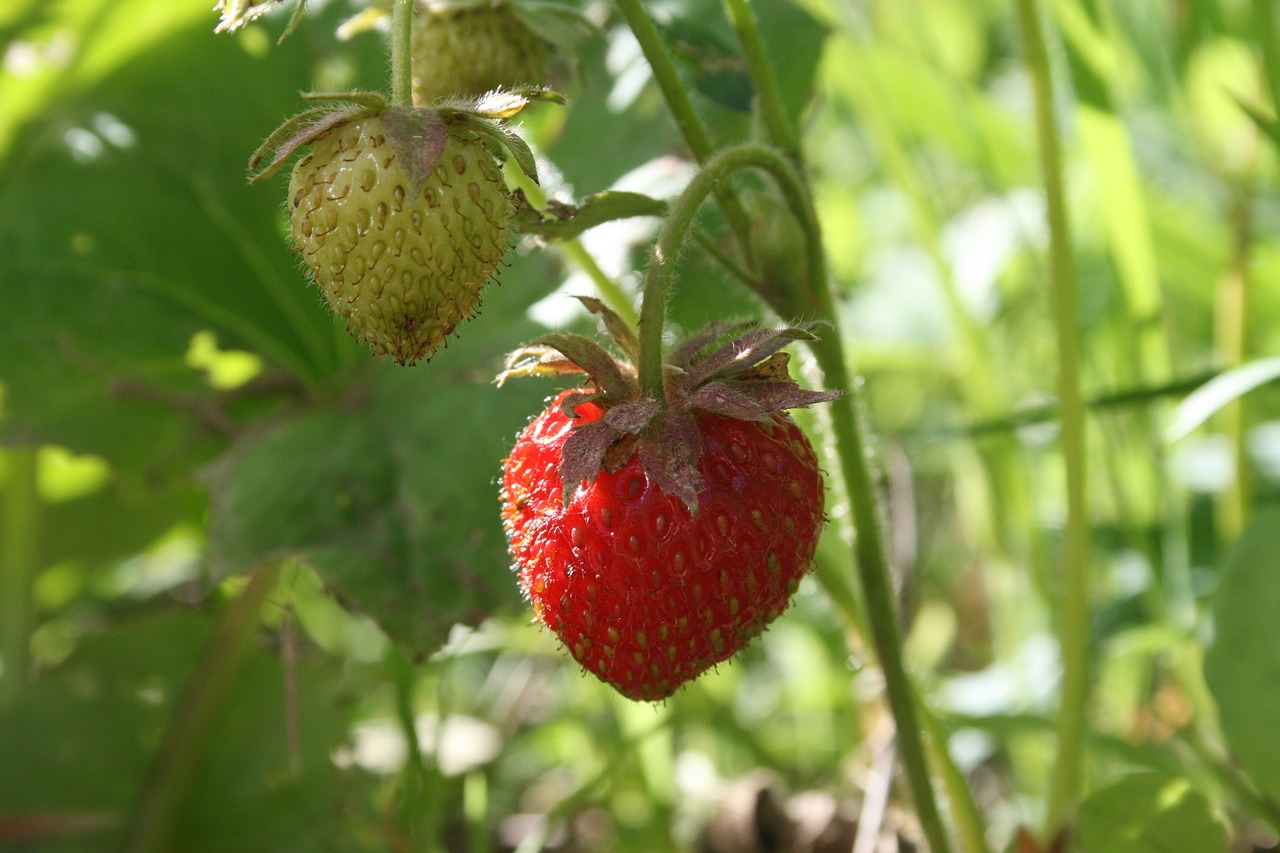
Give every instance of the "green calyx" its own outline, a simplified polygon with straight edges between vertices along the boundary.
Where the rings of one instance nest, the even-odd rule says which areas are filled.
[[[492,92],[478,98],[457,99],[429,108],[389,104],[385,96],[377,92],[305,93],[304,99],[318,104],[291,117],[274,130],[251,156],[249,163],[250,183],[258,183],[273,176],[294,153],[343,125],[375,116],[382,116],[391,146],[409,178],[411,190],[415,185],[418,190],[434,168],[443,149],[446,131],[454,127],[472,132],[498,152],[509,154],[528,177],[537,184],[536,160],[527,142],[500,122],[517,114],[533,100],[564,103],[560,94],[544,89],[529,89],[506,92]]]

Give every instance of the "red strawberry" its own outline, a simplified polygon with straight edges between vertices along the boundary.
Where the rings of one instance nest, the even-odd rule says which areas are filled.
[[[823,480],[811,443],[791,419],[773,409],[830,399],[834,394],[803,391],[778,373],[786,362],[779,333],[759,330],[687,365],[686,376],[707,376],[684,400],[664,409],[630,397],[628,365],[620,365],[611,390],[563,392],[522,432],[505,464],[502,495],[504,523],[521,585],[539,621],[551,628],[581,665],[632,699],[658,701],[717,663],[730,658],[781,614],[811,563],[823,523]],[[702,367],[727,352],[746,356],[717,370]],[[589,357],[569,335],[556,342]],[[563,372],[568,361],[561,359],[545,372]],[[548,364],[545,348],[526,350]],[[775,407],[745,403],[768,397]],[[566,502],[563,483],[575,484]],[[764,370],[751,365],[768,357]]]

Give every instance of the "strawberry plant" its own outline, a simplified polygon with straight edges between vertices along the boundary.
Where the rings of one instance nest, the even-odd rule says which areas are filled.
[[[1270,851],[1280,830],[1276,681],[1280,378],[1276,228],[1280,20],[1270,2],[751,0],[222,0],[10,0],[0,11],[0,772],[0,848],[33,851],[929,850],[934,852]]]

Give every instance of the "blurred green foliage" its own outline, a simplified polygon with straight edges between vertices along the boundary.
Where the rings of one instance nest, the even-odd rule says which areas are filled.
[[[593,327],[566,294],[590,292],[592,283],[552,249],[522,242],[481,311],[431,364],[408,369],[372,360],[326,313],[287,249],[282,179],[249,188],[244,163],[262,138],[312,90],[385,87],[383,34],[334,35],[364,2],[313,3],[295,36],[275,46],[287,12],[217,37],[207,0],[10,0],[0,8],[0,826],[0,849],[96,852],[123,844],[189,694],[245,580],[267,562],[286,563],[200,744],[175,829],[186,851],[525,849],[623,850],[690,849],[744,776],[764,767],[790,792],[813,790],[853,812],[876,799],[889,738],[879,678],[865,638],[807,581],[790,612],[745,653],[660,706],[631,705],[580,673],[526,615],[506,563],[494,482],[506,447],[554,387],[534,380],[490,386],[505,354],[549,326]],[[1088,789],[1072,844],[1087,851],[1163,849],[1173,837],[1204,851],[1269,849],[1280,826],[1275,750],[1275,625],[1280,624],[1280,402],[1269,357],[1280,350],[1280,250],[1275,127],[1280,76],[1280,14],[1270,0],[1059,0],[1045,5],[1065,145],[1090,417],[1094,684]],[[1013,4],[988,0],[781,0],[755,4],[791,115],[799,122],[855,367],[865,380],[910,632],[907,656],[954,758],[982,809],[992,850],[1042,819],[1059,664],[1053,639],[1065,476],[1056,441],[1043,191]],[[692,169],[638,47],[609,3],[564,0],[596,25],[562,84],[569,106],[535,104],[520,118],[552,197],[574,200],[612,188],[671,198]],[[649,5],[717,145],[759,136],[750,78],[720,2],[669,0]],[[671,319],[678,327],[766,311],[708,251],[684,254]],[[586,231],[582,244],[633,296],[656,220],[636,218]],[[825,577],[849,571],[847,508],[835,493],[819,566]],[[733,251],[717,210],[700,221],[710,244]],[[895,794],[884,832],[916,833]],[[804,423],[825,438],[821,412]]]

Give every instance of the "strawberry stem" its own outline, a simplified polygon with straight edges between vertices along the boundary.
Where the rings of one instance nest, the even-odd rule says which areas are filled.
[[[1089,645],[1091,580],[1088,562],[1090,546],[1086,475],[1087,457],[1085,406],[1081,391],[1078,297],[1062,173],[1048,52],[1035,0],[1018,0],[1018,12],[1026,66],[1031,80],[1050,235],[1050,284],[1058,354],[1057,391],[1060,411],[1062,451],[1065,463],[1067,516],[1063,540],[1062,586],[1058,627],[1063,668],[1060,707],[1056,724],[1057,750],[1049,786],[1045,836],[1052,837],[1077,808],[1084,782],[1088,727],[1090,651]]]
[[[800,163],[802,154],[797,133],[784,108],[780,86],[773,65],[769,60],[757,17],[749,0],[724,0],[726,11],[736,31],[744,52],[748,68],[756,93],[758,108],[772,142],[776,145],[794,161]]]
[[[701,165],[708,164],[716,152],[709,133],[697,113],[690,99],[685,84],[681,79],[656,27],[650,18],[641,0],[614,0],[639,44],[679,129],[696,161]],[[733,233],[742,256],[750,259],[750,220],[738,197],[728,185],[714,187],[717,201]]]
[[[753,166],[766,169],[776,161],[785,163],[775,152],[762,146],[745,145],[724,150],[708,160],[670,208],[659,235],[645,276],[639,327],[640,352],[638,375],[641,395],[666,407],[666,397],[663,370],[663,332],[665,324],[665,312],[676,259],[685,240],[688,236],[699,208],[724,177],[736,170]]]
[[[394,0],[390,32],[391,98],[392,105],[407,106],[412,105],[412,53],[411,49],[413,10],[413,0]]]
[[[867,456],[868,444],[860,386],[853,382],[847,367],[834,302],[826,274],[826,264],[819,223],[802,177],[788,157],[774,149],[757,145],[745,145],[724,150],[709,160],[671,206],[658,238],[644,283],[640,325],[640,353],[638,376],[642,396],[666,406],[662,359],[662,330],[675,261],[702,202],[717,184],[737,169],[758,168],[769,174],[804,230],[810,276],[807,292],[785,294],[786,311],[827,321],[832,328],[810,345],[830,387],[846,390],[844,398],[835,402],[831,410],[837,449],[856,528],[855,555],[873,640],[885,680],[887,697],[898,730],[898,748],[923,830],[933,853],[948,853],[951,845],[938,808],[923,744],[924,739],[916,705],[915,690],[905,670],[891,573],[884,547],[880,505]],[[850,613],[851,622],[857,623],[857,614]]]
[[[667,299],[676,260],[702,203],[729,174],[744,168],[757,168],[772,174],[790,210],[804,225],[809,267],[817,271],[826,268],[821,241],[817,236],[817,223],[803,181],[789,160],[773,148],[749,144],[723,150],[708,161],[671,206],[658,237],[645,278],[639,328],[640,350],[638,377],[642,395],[665,405],[662,359],[662,337]],[[802,294],[789,294],[785,314],[834,318],[830,296],[824,284]],[[813,282],[825,282],[824,276],[816,275]]]

